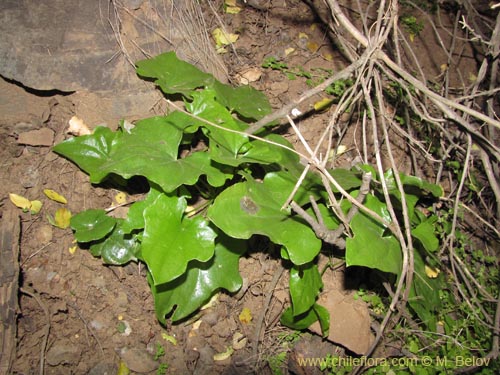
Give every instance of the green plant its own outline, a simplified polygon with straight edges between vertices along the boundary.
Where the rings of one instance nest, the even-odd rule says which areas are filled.
[[[246,253],[248,239],[255,235],[265,236],[280,249],[280,256],[290,271],[289,290],[292,304],[282,315],[282,324],[301,330],[318,320],[325,336],[329,328],[329,313],[316,302],[323,285],[316,261],[324,243],[337,243],[327,236],[340,228],[338,238],[343,232],[342,221],[329,208],[329,198],[320,176],[307,172],[293,197],[296,210],[283,206],[305,169],[293,147],[283,137],[260,130],[260,138],[249,137],[243,130],[272,111],[264,95],[248,86],[234,88],[219,82],[212,76],[179,59],[171,52],[137,63],[137,72],[142,77],[153,80],[166,95],[182,97],[185,107],[165,115],[141,120],[131,129],[122,125],[116,132],[104,127],[97,127],[92,134],[69,139],[55,146],[54,151],[73,161],[88,174],[92,183],[104,183],[125,186],[132,177],[143,176],[148,187],[145,197],[131,204],[126,219],[113,218],[103,209],[90,209],[75,215],[70,221],[76,240],[87,245],[94,256],[100,256],[105,263],[118,265],[137,260],[146,264],[157,317],[164,325],[167,318],[177,322],[191,315],[221,289],[236,293],[243,283],[238,269],[239,258]],[[352,235],[343,240],[346,264],[368,267],[399,277],[402,269],[402,256],[399,242],[389,229],[392,220],[383,199],[382,178],[397,210],[401,214],[402,196],[391,170],[380,177],[374,168],[367,165],[353,170],[335,169],[325,172],[355,199],[361,199],[366,207],[385,222],[380,222],[345,199],[339,207],[344,214],[352,213],[350,228]],[[442,195],[442,189],[418,178],[401,174],[399,178],[402,182],[416,247],[414,254],[416,276],[411,287],[410,306],[427,327],[435,331],[435,313],[440,307],[441,276],[429,280],[424,271],[427,260],[436,250],[438,243],[433,222],[416,210],[416,206]],[[319,235],[316,227],[321,221],[326,238]],[[316,215],[317,224],[306,220],[306,215]],[[333,194],[341,197],[340,191],[333,187]],[[305,214],[295,214],[301,208]]]
[[[287,351],[283,351],[275,355],[269,357],[267,361],[273,375],[282,375],[284,374],[283,370],[286,366]]]
[[[302,335],[299,331],[292,331],[294,332],[289,332],[278,335],[277,340],[278,340],[279,348],[277,353],[267,358],[268,364],[271,370],[274,375],[280,375],[284,373],[283,370],[286,366],[287,357],[289,352],[298,341]]]
[[[155,360],[158,360],[165,355],[165,350],[163,346],[161,344],[157,343],[156,344],[156,349],[154,357]]]
[[[289,67],[286,63],[272,56],[265,58],[261,66],[265,68],[279,71],[286,75],[289,80],[294,80],[300,77],[305,78],[307,86],[315,86],[321,83],[334,73],[331,69],[315,68],[310,71],[301,66],[293,67]],[[325,89],[325,93],[336,97],[337,98],[341,97],[345,92],[353,83],[351,79],[339,79]]]
[[[415,16],[406,15],[401,17],[400,20],[401,25],[402,25],[409,34],[410,38],[413,42],[414,37],[419,35],[423,30],[424,28],[424,24],[423,22],[418,20]]]

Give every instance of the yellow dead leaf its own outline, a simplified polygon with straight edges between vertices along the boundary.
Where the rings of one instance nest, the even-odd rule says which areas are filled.
[[[30,202],[31,206],[30,208],[30,212],[33,214],[35,214],[39,213],[42,207],[42,202],[38,200],[34,200]]]
[[[285,56],[287,56],[294,52],[295,50],[296,49],[291,47],[286,49],[285,50]]]
[[[317,24],[314,23],[310,25],[309,29],[312,31],[315,31],[313,30],[317,29]]]
[[[177,341],[175,337],[171,335],[166,334],[168,333],[163,332],[161,335],[164,340],[169,342],[175,346],[177,345]]]
[[[116,374],[119,375],[128,375],[130,374],[130,370],[125,363],[126,362],[120,361],[119,364]]]
[[[225,12],[229,14],[237,14],[242,10],[241,7],[239,7],[236,1],[237,0],[227,0],[223,3],[225,3]]]
[[[47,217],[49,221],[52,225],[62,229],[66,229],[70,224],[71,217],[71,213],[68,209],[64,208],[59,208],[55,213],[53,218],[49,216],[47,216]]]
[[[411,33],[410,32],[409,37],[410,41],[413,42],[414,42],[415,34]]]
[[[213,360],[216,361],[222,361],[227,359],[233,354],[234,350],[231,346],[227,347],[225,352],[221,353],[218,353],[213,356]]]
[[[319,47],[318,43],[311,41],[310,41],[306,44],[306,48],[312,53],[314,53],[318,51]]]
[[[228,14],[237,14],[241,12],[241,8],[239,7],[226,7],[225,12]]]
[[[78,246],[72,246],[74,247],[70,247],[68,250],[71,255],[74,255],[76,253],[77,247]]]
[[[12,203],[19,208],[20,208],[25,212],[27,212],[31,207],[31,201],[26,198],[21,196],[14,193],[9,193],[9,197]]]
[[[223,29],[217,28],[213,30],[212,35],[216,43],[217,47],[219,47],[231,44],[237,41],[238,37],[239,37],[237,34],[227,33],[222,30]]]
[[[58,193],[51,189],[44,189],[44,194],[50,199],[57,202],[61,203],[66,204],[67,202],[66,198]]]
[[[347,151],[347,147],[344,145],[340,145],[335,149],[331,149],[328,155],[329,157],[329,159],[332,159],[334,157],[339,156],[343,154]]]
[[[309,39],[308,35],[306,33],[300,32],[298,35],[298,39]]]
[[[123,204],[127,202],[127,195],[123,192],[118,192],[114,197],[114,201],[118,204]]]
[[[432,279],[437,278],[440,272],[441,271],[437,268],[434,268],[427,265],[426,264],[424,268],[427,276]]]
[[[218,293],[214,295],[213,295],[211,299],[204,305],[200,308],[201,311],[206,310],[206,309],[214,307],[217,304],[219,295]]]
[[[28,199],[24,197],[14,193],[9,193],[9,197],[11,201],[16,207],[20,208],[24,211],[22,212],[26,212],[30,211],[33,214],[38,214],[42,207],[42,202],[38,200],[31,201]]]
[[[314,108],[316,111],[320,111],[326,109],[333,101],[333,99],[325,98],[314,103]]]
[[[448,64],[444,63],[440,65],[440,69],[443,74],[448,68]]]
[[[333,61],[333,55],[330,53],[326,53],[322,55],[324,59],[330,62]]]
[[[251,312],[249,308],[243,308],[243,309],[239,316],[239,320],[244,324],[247,324],[251,322],[252,320],[252,316]]]
[[[232,342],[232,346],[234,350],[238,350],[243,349],[246,345],[248,341],[248,340],[243,334],[239,332],[235,332],[233,335]]]

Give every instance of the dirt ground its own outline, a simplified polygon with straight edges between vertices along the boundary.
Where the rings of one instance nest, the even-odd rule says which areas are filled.
[[[287,275],[280,277],[269,306],[265,304],[270,282],[275,275],[276,261],[259,251],[258,244],[240,263],[240,271],[245,281],[245,289],[233,297],[221,292],[214,304],[187,322],[179,325],[162,327],[155,318],[153,302],[142,266],[134,263],[124,267],[103,266],[102,262],[83,249],[69,250],[74,246],[72,232],[54,227],[46,219],[62,205],[45,198],[43,189],[52,189],[64,195],[68,201],[66,206],[73,214],[89,208],[105,208],[111,205],[117,192],[89,184],[87,176],[72,164],[51,151],[51,146],[65,139],[69,119],[77,113],[81,96],[41,93],[26,89],[12,82],[0,79],[0,180],[0,208],[3,218],[8,210],[15,211],[20,219],[20,286],[17,325],[17,352],[12,364],[12,374],[116,374],[121,360],[134,373],[156,374],[166,367],[166,374],[252,374],[257,363],[260,374],[272,373],[269,361],[284,353],[289,354],[281,369],[282,373],[309,374],[321,373],[318,368],[300,368],[294,360],[297,356],[324,357],[327,353],[345,353],[345,345],[339,346],[311,334],[302,336],[292,350],[289,344],[295,334],[279,324],[280,313],[288,302]],[[227,27],[238,32],[240,36],[234,50],[230,50],[224,57],[234,83],[238,83],[239,75],[254,67],[263,75],[251,85],[267,94],[274,108],[278,108],[309,88],[304,78],[290,79],[282,72],[261,68],[265,57],[274,56],[285,60],[289,67],[302,67],[306,70],[338,69],[344,64],[338,52],[332,49],[328,37],[309,7],[300,1],[274,2],[273,9],[244,8],[238,15],[221,14]],[[43,201],[43,210],[37,215],[23,213],[12,205],[8,198],[10,192]],[[308,141],[318,137],[329,117],[317,113],[299,124]],[[214,355],[225,352],[235,338],[237,332],[249,341],[226,360],[214,360]],[[348,165],[355,156],[354,136],[350,133],[343,140],[349,151],[338,161],[338,165]],[[341,288],[343,269],[330,276],[332,285],[345,295],[351,293]],[[239,315],[244,308],[249,308],[254,319],[248,323],[241,322]],[[259,316],[264,316],[263,330],[255,335]],[[18,139],[28,134],[34,138],[23,144]],[[300,148],[299,142],[285,130],[286,136]],[[260,334],[261,340],[255,352],[256,339]],[[430,72],[440,67],[430,63]],[[30,133],[45,128],[45,134]],[[288,55],[284,52],[290,48],[295,50]],[[417,39],[418,48],[425,48]]]

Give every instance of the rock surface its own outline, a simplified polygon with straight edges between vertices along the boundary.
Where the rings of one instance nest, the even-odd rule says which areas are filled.
[[[152,84],[137,77],[134,64],[138,61],[174,49],[180,57],[214,74],[221,80],[227,80],[225,70],[208,37],[199,5],[193,0],[178,2],[171,0],[155,0],[112,2],[97,0],[82,1],[76,0],[55,0],[48,2],[25,2],[14,0],[5,0],[0,3],[0,57],[0,75],[27,88],[50,92],[78,92],[80,107],[76,109],[80,117],[90,123],[98,119],[87,119],[98,109],[104,119],[139,118],[150,115],[151,109],[159,100],[158,92]]]

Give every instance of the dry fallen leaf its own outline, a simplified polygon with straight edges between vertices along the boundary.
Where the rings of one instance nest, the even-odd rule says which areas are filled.
[[[36,214],[39,213],[43,205],[41,201],[37,200],[34,200],[30,202],[31,204],[30,211],[32,214]]]
[[[262,71],[258,68],[256,67],[252,67],[254,68],[249,68],[244,70],[240,72],[237,76],[238,79],[240,84],[246,85],[252,82],[259,80],[262,75]]]
[[[207,303],[200,308],[201,312],[202,311],[215,306],[217,304],[219,295],[218,293],[213,296],[212,297]]]
[[[177,341],[175,337],[171,335],[166,334],[168,333],[163,332],[161,335],[164,340],[169,342],[173,345],[175,346],[177,345]]]
[[[229,14],[237,14],[242,10],[241,7],[237,6],[237,4],[236,0],[226,0],[225,3],[225,12]]]
[[[55,213],[53,218],[49,215],[47,215],[47,218],[50,224],[57,227],[61,229],[66,229],[70,224],[71,217],[71,213],[68,209],[64,208],[59,208]]]
[[[329,105],[333,103],[333,99],[328,98],[324,98],[314,103],[314,108],[316,111],[320,111],[325,109],[329,107]]]
[[[22,209],[24,213],[29,211],[33,214],[37,214],[41,209],[42,208],[42,204],[43,203],[38,200],[31,201],[28,199],[24,197],[14,193],[10,193],[9,198],[13,204],[17,207]]]
[[[218,353],[213,356],[213,360],[216,361],[222,361],[227,359],[233,354],[234,350],[231,346],[227,347],[225,352],[221,353]]]
[[[84,121],[76,116],[73,116],[69,121],[69,127],[67,131],[67,133],[69,133],[75,135],[75,136],[88,135],[92,133],[89,128],[84,122]]]
[[[309,41],[306,45],[306,48],[312,53],[316,53],[320,47],[319,44],[313,41]]]
[[[31,201],[26,198],[21,196],[14,193],[9,193],[9,197],[12,203],[26,212],[31,208]]]
[[[239,316],[239,320],[244,324],[247,324],[251,322],[252,321],[252,317],[251,310],[248,308],[243,308],[243,309]]]
[[[330,62],[334,61],[333,60],[333,55],[330,53],[325,53],[322,55],[324,59]]]
[[[347,151],[347,147],[344,145],[340,145],[335,149],[331,149],[328,155],[329,157],[329,159],[339,156],[343,154]]]
[[[51,189],[44,189],[43,191],[46,196],[50,199],[57,202],[61,203],[66,204],[67,202],[66,198],[55,191]]]
[[[424,268],[427,276],[432,279],[437,278],[440,272],[441,271],[437,268],[434,268],[427,265],[426,264]]]
[[[239,37],[237,34],[227,33],[222,30],[223,29],[217,28],[212,31],[212,35],[216,43],[217,52],[222,53],[226,52],[224,46],[231,44],[237,41],[238,37]]]
[[[232,339],[232,346],[234,350],[238,350],[243,349],[246,345],[248,341],[248,340],[243,334],[239,332],[235,332]]]

